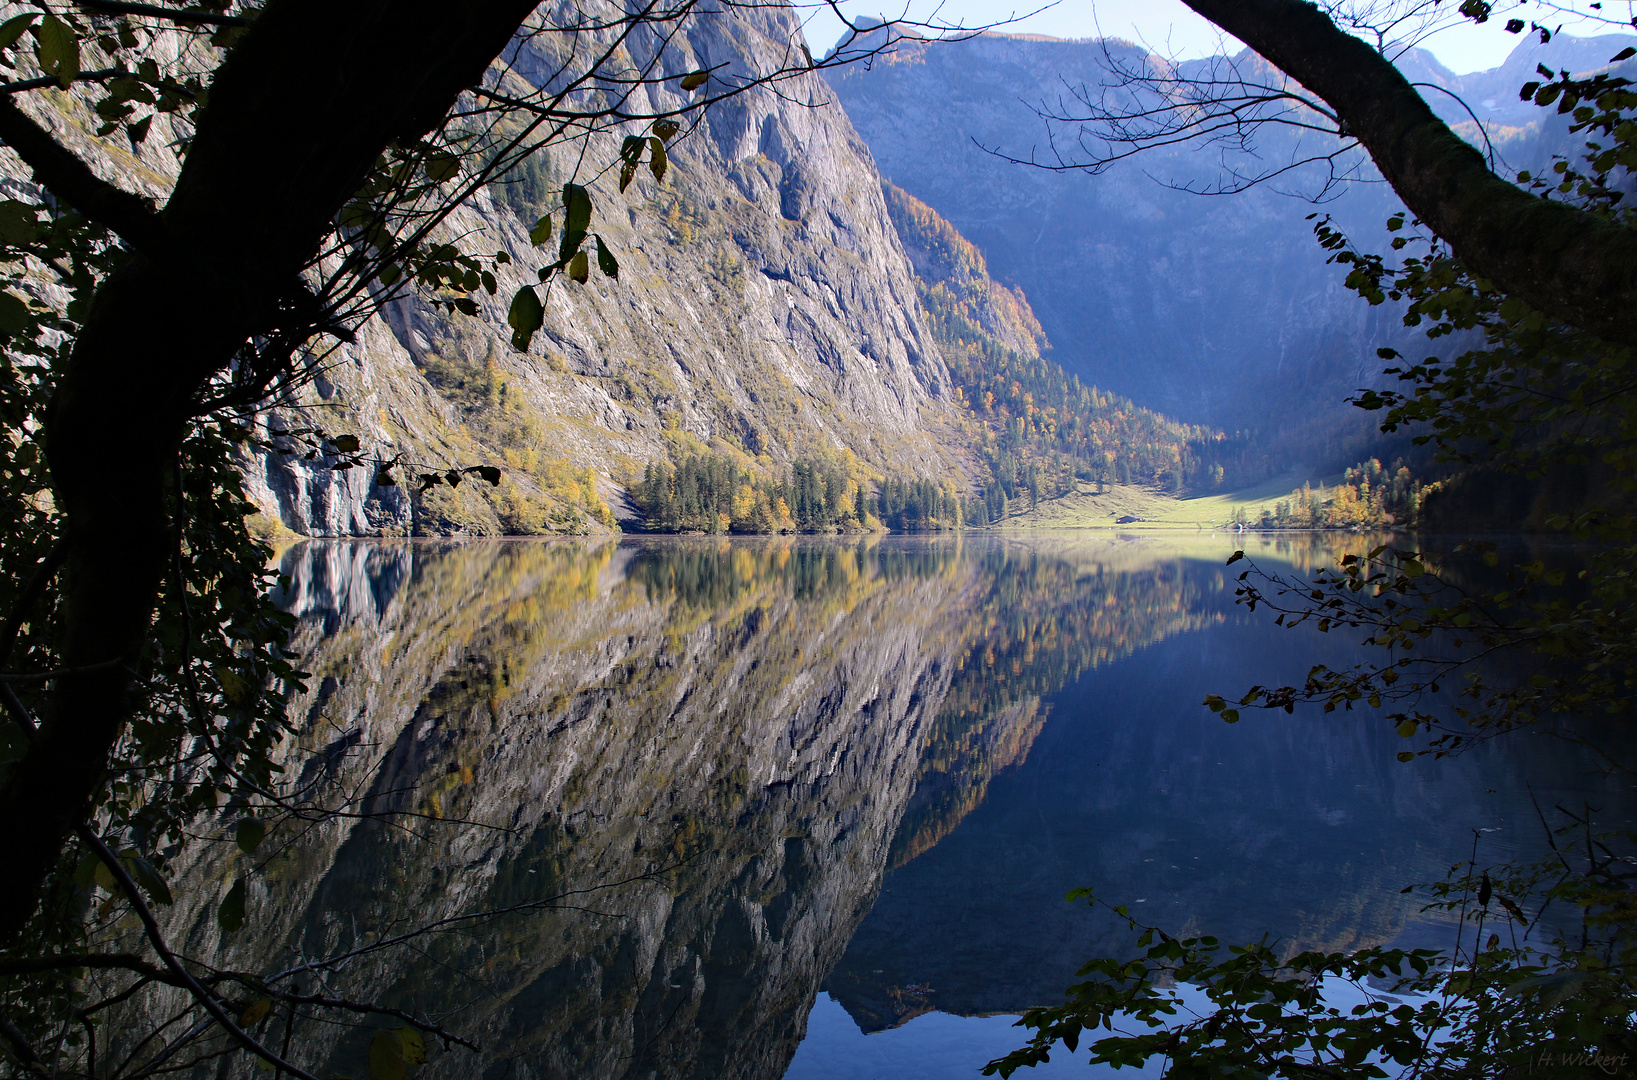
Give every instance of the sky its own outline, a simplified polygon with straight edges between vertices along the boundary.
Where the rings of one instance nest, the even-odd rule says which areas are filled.
[[[979,27],[1014,18],[1020,20],[1001,29],[1011,32],[1026,32],[1073,38],[1110,36],[1142,41],[1157,53],[1186,59],[1237,49],[1237,43],[1224,39],[1217,29],[1178,0],[1062,0],[1040,11],[1046,0],[941,0],[908,0],[908,16],[925,19],[935,13],[939,21]],[[1582,36],[1613,32],[1613,28],[1545,10],[1543,4],[1521,0],[1495,0],[1493,17],[1482,26],[1463,20],[1420,43],[1457,75],[1497,67],[1520,39],[1502,28],[1508,18],[1538,19],[1555,30]],[[840,35],[842,25],[821,3],[808,10],[807,36],[816,54],[823,54]],[[903,14],[906,8],[888,6],[881,0],[842,0],[841,6],[850,16]],[[1632,14],[1628,3],[1604,2],[1604,14],[1618,19]],[[1453,8],[1458,0],[1445,0],[1445,6]]]

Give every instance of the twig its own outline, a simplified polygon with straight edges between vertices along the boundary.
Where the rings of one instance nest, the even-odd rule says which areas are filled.
[[[144,3],[126,2],[122,0],[76,0],[78,6],[89,11],[106,14],[121,14],[161,18],[186,25],[250,26],[253,20],[245,17],[225,14],[195,8],[183,9],[173,9]]]
[[[0,672],[0,683],[18,683],[47,681],[61,676],[78,674],[106,669],[123,663],[123,657],[92,664],[66,668],[61,668],[50,671],[37,673],[20,673]]]
[[[189,973],[167,946],[157,921],[142,897],[139,888],[119,859],[85,823],[76,825],[76,833],[98,856],[119,884],[143,925],[151,946],[169,971],[180,980],[200,1006],[245,1049],[278,1069],[282,1069],[303,1080],[320,1080],[316,1076],[289,1063],[244,1031],[211,992]]]

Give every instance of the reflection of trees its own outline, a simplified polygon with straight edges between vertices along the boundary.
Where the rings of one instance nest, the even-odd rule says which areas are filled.
[[[954,537],[901,543],[788,541],[590,546],[543,542],[448,545],[304,544],[285,559],[310,689],[292,703],[304,773],[334,805],[386,814],[380,821],[329,820],[307,832],[272,837],[254,874],[246,929],[222,940],[208,910],[175,912],[173,931],[196,956],[272,968],[339,954],[458,913],[503,909],[586,888],[563,903],[461,924],[393,950],[365,954],[303,986],[311,992],[354,993],[436,1016],[485,1048],[479,1060],[460,1050],[433,1058],[430,1071],[472,1076],[509,1063],[540,1076],[777,1076],[795,1049],[816,991],[870,906],[916,783],[926,792],[902,834],[930,844],[982,797],[990,775],[1025,756],[1045,717],[1039,701],[1085,670],[1211,618],[1205,587],[1168,565],[1099,550],[1070,559]],[[326,1070],[361,1075],[371,1030],[296,1025],[296,1037],[329,1049]],[[191,873],[226,878],[247,860],[217,852]]]

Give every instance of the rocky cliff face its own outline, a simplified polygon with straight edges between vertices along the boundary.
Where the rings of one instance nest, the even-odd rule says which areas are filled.
[[[321,535],[390,531],[487,533],[569,531],[613,523],[601,505],[646,464],[698,449],[735,450],[779,469],[798,456],[846,449],[874,469],[949,475],[959,467],[937,433],[952,418],[947,371],[919,316],[911,270],[888,220],[870,155],[815,75],[725,102],[674,147],[664,184],[644,175],[622,196],[609,176],[591,182],[599,229],[620,261],[620,278],[553,284],[547,295],[545,328],[526,355],[510,347],[504,305],[549,257],[530,246],[526,234],[536,217],[554,209],[562,183],[575,177],[578,147],[535,155],[524,171],[484,191],[452,223],[471,250],[508,250],[516,272],[474,318],[440,315],[417,299],[392,303],[333,357],[307,403],[331,406],[331,428],[357,427],[369,442],[414,461],[502,464],[506,479],[493,494],[474,484],[412,498],[370,490],[366,480],[320,477],[302,463],[262,461],[252,466],[257,498],[293,531]],[[682,68],[728,64],[744,72],[776,69],[798,24],[788,10],[696,16],[669,62]],[[510,78],[543,79],[552,68],[551,41],[524,44]],[[592,141],[578,178],[616,157],[617,137]]]
[[[263,419],[266,431],[316,423],[332,433],[353,433],[376,455],[440,469],[486,464],[505,470],[497,490],[476,482],[419,494],[375,487],[369,468],[334,474],[326,461],[258,454],[243,461],[249,486],[270,530],[310,535],[543,533],[607,530],[622,510],[621,487],[647,463],[704,449],[731,450],[780,471],[795,457],[850,451],[866,471],[948,477],[960,472],[959,436],[944,430],[953,419],[948,373],[920,318],[911,270],[888,219],[869,153],[817,75],[806,74],[725,102],[674,143],[663,184],[645,174],[622,195],[610,173],[623,131],[537,153],[512,174],[484,188],[449,220],[445,237],[473,252],[510,252],[495,298],[477,292],[478,315],[446,315],[418,296],[392,301],[331,351],[302,358],[311,383]],[[531,246],[527,231],[544,212],[559,212],[562,183],[576,179],[591,186],[597,230],[620,262],[618,281],[595,275],[585,286],[559,281],[547,291],[545,325],[527,353],[512,349],[506,315],[511,296],[554,256]],[[800,24],[789,8],[697,12],[667,48],[664,70],[720,69],[748,76],[785,67]],[[169,120],[161,117],[154,138],[135,150],[90,136],[99,121],[77,97],[51,94],[32,107],[65,140],[121,185],[163,203],[179,167]],[[520,38],[502,77],[517,91],[550,79],[560,35]],[[676,86],[652,89],[650,106],[683,105]],[[28,198],[27,172],[13,159],[0,167]],[[637,37],[625,49],[655,48]]]

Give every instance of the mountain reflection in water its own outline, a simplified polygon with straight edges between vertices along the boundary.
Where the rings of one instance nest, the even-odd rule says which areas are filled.
[[[1629,788],[1588,774],[1586,760],[1549,739],[1500,741],[1456,759],[1399,765],[1391,729],[1365,716],[1251,717],[1230,728],[1199,708],[1201,698],[1363,655],[1348,635],[1282,631],[1233,605],[1232,537],[1198,541],[963,538],[932,539],[298,544],[283,559],[309,689],[290,705],[300,738],[291,762],[335,804],[395,817],[334,819],[288,840],[261,870],[245,930],[221,940],[207,906],[174,914],[173,931],[192,955],[276,970],[464,913],[514,909],[354,961],[330,979],[329,991],[437,1016],[483,1048],[435,1052],[424,1076],[780,1078],[796,1053],[821,986],[868,1032],[925,1013],[1004,1014],[1057,999],[1082,960],[1129,945],[1119,928],[1061,900],[1067,888],[1087,884],[1173,928],[1336,948],[1440,931],[1417,918],[1402,885],[1439,876],[1484,828],[1497,856],[1536,847],[1526,780],[1548,801],[1588,797],[1612,819],[1629,820]],[[369,1029],[312,1024],[296,1032],[326,1074],[365,1075]],[[1329,559],[1331,540],[1309,537],[1261,555],[1302,567]],[[227,855],[191,873],[225,878]]]

